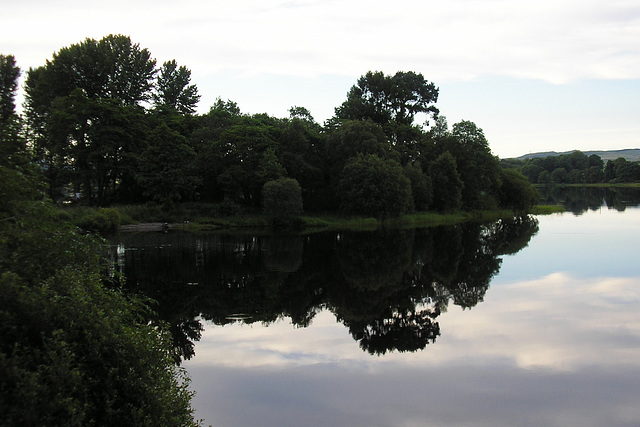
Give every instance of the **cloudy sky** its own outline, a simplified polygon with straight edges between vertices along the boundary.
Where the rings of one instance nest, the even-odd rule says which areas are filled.
[[[61,47],[110,34],[126,34],[161,62],[174,59],[192,70],[192,78],[202,96],[198,112],[205,113],[218,97],[235,101],[244,113],[267,113],[279,117],[287,117],[290,106],[305,106],[320,123],[327,119],[344,100],[348,90],[366,71],[416,71],[440,88],[438,106],[450,125],[461,120],[472,120],[484,130],[494,154],[504,157],[518,156],[532,151],[640,148],[640,3],[636,0],[539,0],[533,3],[515,0],[402,0],[388,1],[366,0],[207,0],[157,1],[115,0],[109,2],[24,0],[3,4],[0,19],[0,53],[14,55],[23,70],[44,64]]]

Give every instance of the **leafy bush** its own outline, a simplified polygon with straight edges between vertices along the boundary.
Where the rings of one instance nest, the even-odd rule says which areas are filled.
[[[232,217],[239,215],[243,211],[240,205],[234,201],[230,199],[225,199],[216,205],[213,212],[215,216]]]
[[[100,244],[90,236],[78,236],[70,226],[60,222],[57,212],[44,205],[35,205],[15,223],[6,221],[0,225],[0,316],[0,409],[3,425],[169,425],[184,426],[195,425],[190,406],[191,393],[188,389],[188,379],[183,371],[174,365],[170,339],[165,332],[146,323],[148,309],[145,303],[104,287],[100,257]],[[107,209],[95,217],[113,224],[117,217]]]
[[[117,209],[113,208],[101,208],[96,211],[88,215],[81,218],[77,221],[77,225],[84,230],[104,234],[108,234],[116,231],[120,225],[120,215]]]
[[[281,178],[266,182],[263,187],[262,193],[262,197],[264,212],[274,218],[278,219],[299,216],[303,210],[303,205],[301,188],[297,180],[289,178]]]
[[[501,185],[499,190],[500,204],[503,207],[512,209],[518,211],[527,211],[538,203],[538,195],[536,190],[531,185],[526,177],[518,171],[511,169],[503,169],[501,172]]]

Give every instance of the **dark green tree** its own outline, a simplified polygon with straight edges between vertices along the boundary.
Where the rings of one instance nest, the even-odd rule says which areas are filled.
[[[500,173],[500,181],[499,198],[500,206],[512,209],[515,211],[523,212],[528,210],[537,204],[538,200],[538,196],[536,191],[530,184],[526,177],[518,171],[511,169],[502,169]]]
[[[265,213],[274,218],[279,220],[299,216],[302,212],[303,208],[302,193],[300,185],[295,179],[289,178],[281,178],[268,181],[264,184],[262,192],[262,202]]]
[[[140,171],[138,175],[138,180],[144,195],[155,202],[172,204],[181,200],[188,199],[197,186],[199,182],[194,170],[196,152],[188,144],[186,138],[176,131],[169,128],[166,124],[162,123],[150,134],[148,147],[142,154],[140,161]]]
[[[560,184],[567,183],[569,178],[569,177],[568,173],[566,169],[562,167],[558,167],[552,171],[550,177],[551,183],[556,184]]]
[[[217,178],[217,184],[228,198],[258,207],[260,206],[262,187],[266,181],[278,178],[284,171],[275,154],[277,147],[278,133],[276,124],[269,118],[250,117],[244,116],[235,124],[225,129],[218,140],[211,143],[208,151],[213,161],[221,165],[219,168],[220,172]]]
[[[224,101],[218,98],[207,114],[195,118],[195,128],[191,134],[191,145],[196,153],[196,174],[201,178],[201,185],[198,191],[202,201],[221,201],[225,196],[225,191],[219,178],[226,168],[225,157],[226,151],[222,149],[220,142],[221,134],[232,126],[240,124],[245,119],[236,103],[230,100]]]
[[[392,76],[388,76],[381,72],[370,72],[359,79],[356,85],[352,86],[347,95],[347,99],[340,107],[336,108],[336,117],[340,119],[359,120],[370,120],[383,126],[391,140],[395,143],[398,136],[404,131],[403,127],[412,126],[417,114],[423,113],[429,116],[436,116],[439,110],[433,105],[437,102],[438,90],[433,83],[429,82],[420,74],[412,72],[398,72]]]
[[[384,160],[374,154],[360,154],[353,159],[344,167],[338,187],[338,195],[341,201],[340,208],[346,213],[369,216],[380,218],[397,217],[412,210],[411,184],[408,178],[404,175],[402,167],[395,160]]]
[[[153,94],[154,105],[158,108],[168,108],[177,110],[180,113],[186,115],[193,114],[200,97],[196,86],[191,83],[191,71],[183,66],[179,67],[174,59],[163,64],[159,71],[155,91]]]
[[[414,123],[419,114],[424,118],[423,122],[428,125],[429,119],[437,117],[438,110],[435,106],[438,96],[438,90],[433,83],[426,80],[421,74],[413,72],[398,72],[394,75],[386,75],[381,72],[369,72],[358,80],[357,84],[352,87],[347,95],[347,100],[334,111],[336,119],[359,120],[370,120],[382,127],[389,140],[395,147],[403,163],[418,159],[420,152],[419,143],[424,132],[421,126]]]
[[[614,177],[614,182],[640,182],[640,165],[636,162],[631,162],[626,160],[625,158],[620,157],[614,160],[613,159]]]
[[[431,177],[433,188],[433,208],[440,211],[452,211],[460,208],[462,204],[462,195],[463,183],[457,170],[456,160],[448,151],[439,156],[431,166]]]
[[[498,161],[492,154],[483,131],[475,123],[468,121],[462,121],[453,125],[450,135],[437,141],[438,152],[442,153],[447,151],[455,158],[457,170],[464,185],[462,189],[462,207],[466,209],[492,209],[497,207],[497,196],[500,168]]]
[[[410,179],[415,209],[419,211],[426,211],[429,206],[431,205],[433,197],[433,191],[431,177],[423,172],[419,162],[411,162],[406,165],[404,169],[404,173]]]
[[[54,198],[65,184],[80,186],[84,197],[92,203],[104,203],[106,199],[106,188],[124,180],[110,163],[119,160],[123,152],[136,151],[129,146],[132,139],[140,140],[142,104],[150,99],[155,73],[155,60],[151,59],[149,52],[122,35],[110,35],[98,41],[92,39],[61,49],[46,65],[29,71],[26,83],[26,112],[30,135],[36,153],[49,175],[51,188],[50,193]],[[117,141],[123,136],[128,136],[129,140]]]
[[[302,107],[292,107],[290,111],[290,118],[283,124],[283,128],[279,138],[278,157],[288,176],[297,180],[303,188],[303,198],[305,202],[305,207],[309,206],[313,209],[318,209],[323,206],[322,195],[326,187],[324,157],[325,142],[326,138],[321,126],[315,122],[309,111]]]
[[[604,178],[605,182],[610,182],[615,179],[615,171],[614,164],[612,160],[608,160],[605,166],[604,173]]]
[[[184,426],[197,425],[193,420],[187,374],[174,365],[169,338],[164,329],[148,324],[149,309],[142,299],[125,297],[120,291],[107,289],[104,284],[114,279],[104,276],[104,264],[101,259],[102,243],[89,236],[79,235],[42,196],[34,170],[26,161],[25,145],[17,145],[9,157],[0,157],[0,315],[0,411],[3,425],[177,425]],[[4,134],[0,145],[5,148]]]
[[[6,55],[0,54],[0,140],[2,143],[0,147],[0,157],[4,158],[19,150],[19,118],[15,111],[15,97],[18,86],[18,79],[21,72],[20,68],[16,65],[15,58],[11,55]]]
[[[339,179],[339,175],[347,162],[360,154],[374,154],[381,158],[399,160],[398,156],[389,142],[380,125],[370,121],[356,120],[347,120],[342,122],[339,126],[330,132],[327,138],[325,149],[328,162],[329,172],[334,181]]]
[[[17,220],[21,212],[29,208],[29,203],[37,199],[42,199],[41,186],[41,180],[26,148],[25,141],[21,136],[21,128],[19,118],[15,112],[15,99],[20,71],[12,55],[0,55],[0,173],[0,221],[0,225],[7,225]]]

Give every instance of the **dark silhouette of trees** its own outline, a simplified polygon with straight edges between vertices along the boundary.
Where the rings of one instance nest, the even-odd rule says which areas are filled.
[[[622,157],[614,160],[609,160],[605,163],[600,156],[593,154],[589,156],[579,151],[575,151],[567,154],[522,160],[510,160],[502,162],[508,167],[517,169],[528,178],[530,182],[540,184],[572,184],[613,183],[640,182],[640,163],[626,160]]]
[[[324,126],[318,125],[305,107],[292,107],[288,118],[277,118],[264,114],[246,115],[231,101],[218,100],[205,115],[194,115],[200,96],[188,69],[171,59],[158,68],[149,51],[122,35],[111,35],[99,40],[90,39],[61,49],[44,65],[29,71],[26,83],[26,134],[38,164],[48,178],[50,198],[57,201],[80,197],[80,202],[97,205],[154,201],[168,208],[179,202],[199,201],[233,204],[255,210],[262,206],[262,187],[268,181],[291,177],[300,184],[305,208],[309,211],[358,211],[354,197],[361,201],[384,197],[380,205],[399,207],[360,213],[377,216],[394,216],[414,210],[490,209],[515,206],[514,199],[529,200],[526,180],[501,191],[501,170],[481,129],[469,120],[454,124],[450,132],[436,107],[438,88],[418,73],[408,71],[389,75],[379,72],[368,72],[349,90],[347,97]],[[597,179],[598,160],[574,156],[565,162],[574,169],[588,165],[592,171],[570,175],[571,179]],[[382,161],[373,175],[354,174],[353,163],[362,164],[362,155],[374,155]],[[453,179],[451,166],[442,170],[444,152],[452,156],[459,179]],[[616,176],[625,177],[635,175],[631,168],[620,166]],[[386,168],[386,177],[381,180],[381,165],[396,162],[399,167]],[[388,186],[394,182],[403,200]],[[407,201],[405,186],[406,181],[411,183]],[[374,180],[387,186],[374,188]],[[433,129],[424,128],[433,119]]]

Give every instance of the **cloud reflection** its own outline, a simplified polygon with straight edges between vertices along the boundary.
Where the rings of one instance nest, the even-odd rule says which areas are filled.
[[[354,362],[357,366],[375,368],[388,364],[400,363],[413,366],[452,364],[495,365],[563,371],[574,371],[583,367],[607,363],[637,365],[640,358],[640,322],[637,315],[640,304],[640,277],[581,279],[562,273],[555,273],[538,279],[507,284],[491,289],[485,301],[469,311],[453,306],[439,318],[443,333],[436,343],[424,351],[410,354],[394,353],[381,358],[372,357],[360,350],[343,325],[337,323],[332,313],[325,311],[317,315],[310,328],[296,329],[285,319],[266,327],[233,324],[222,327],[207,325],[194,360],[187,363],[188,367],[209,364],[218,366],[249,367],[287,367],[329,363],[337,364]]]
[[[318,314],[309,328],[295,329],[284,319],[267,327],[231,325],[219,327],[207,324],[195,358],[185,363],[199,392],[195,399],[198,415],[221,426],[246,425],[454,426],[458,425],[493,426],[497,425],[560,426],[636,425],[640,418],[637,385],[640,381],[640,320],[637,315],[640,304],[640,277],[582,279],[563,273],[555,273],[533,280],[508,283],[490,288],[485,301],[469,311],[453,306],[439,318],[443,333],[436,343],[417,353],[390,353],[381,358],[362,352],[343,326],[327,310]]]

